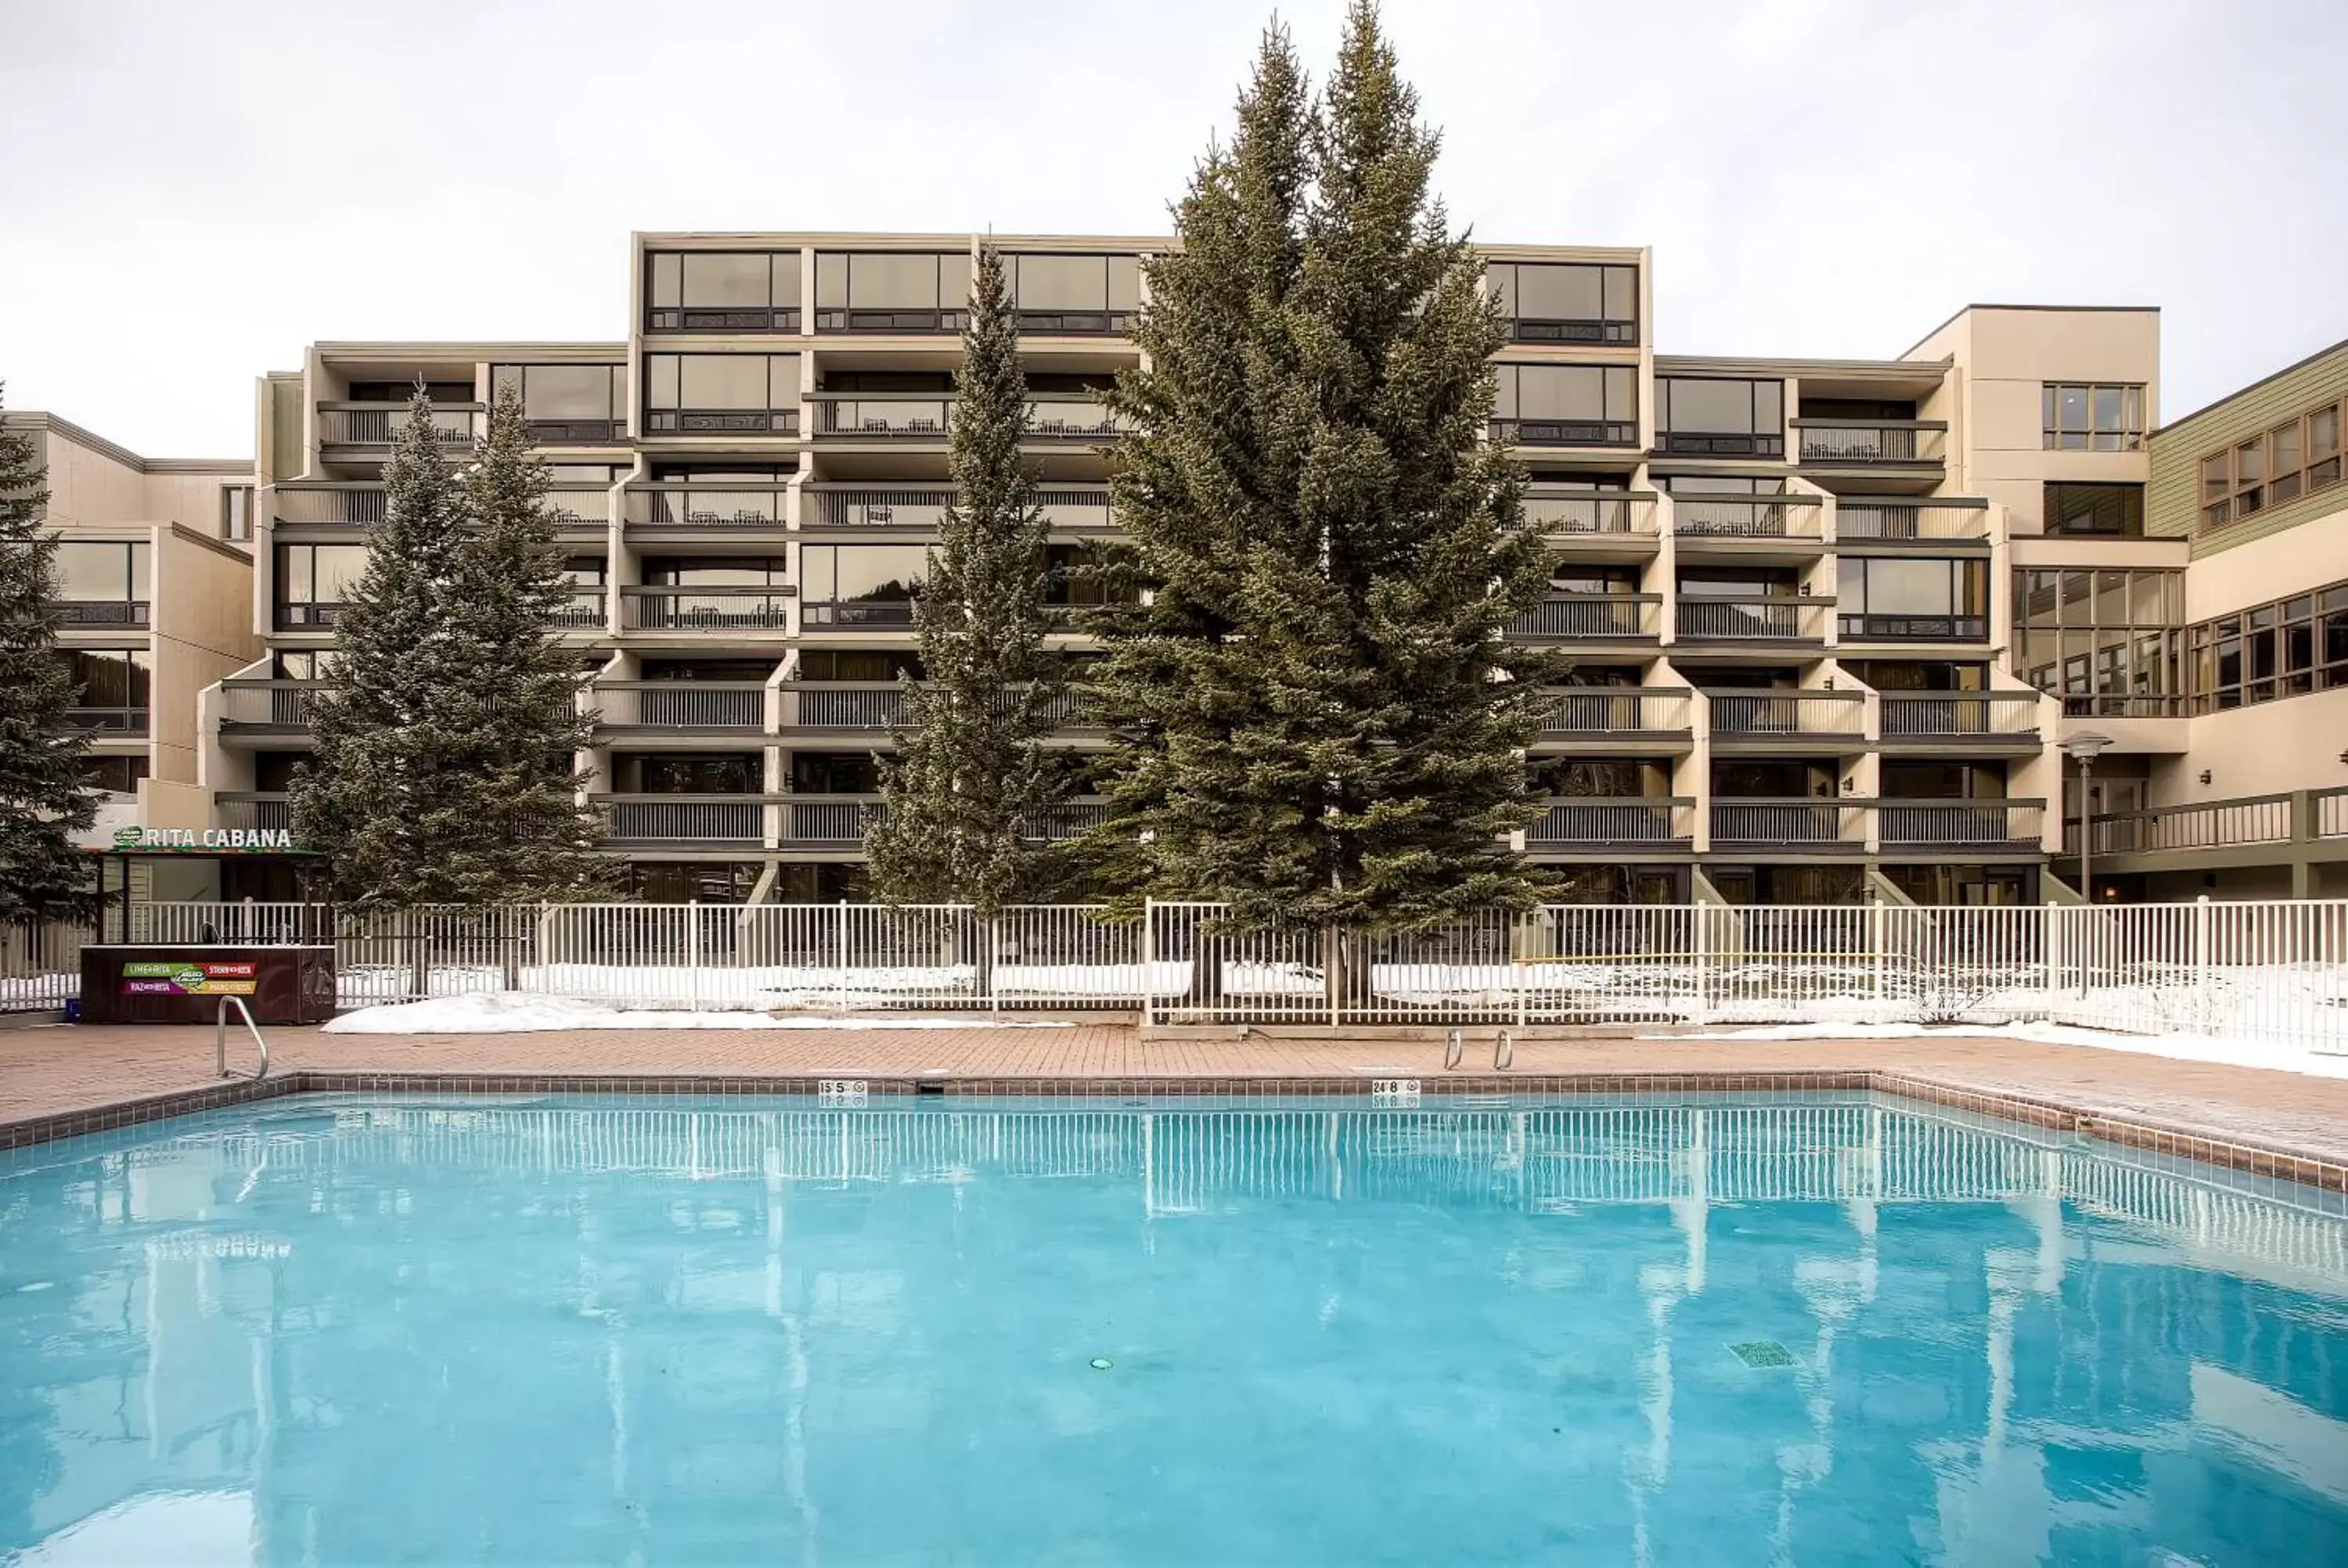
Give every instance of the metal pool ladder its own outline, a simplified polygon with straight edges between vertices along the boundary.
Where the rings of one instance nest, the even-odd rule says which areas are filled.
[[[222,996],[220,999],[216,1019],[215,1039],[217,1076],[223,1078],[237,1076],[229,1071],[226,1060],[227,1021],[229,1010],[232,1004],[258,1050],[260,1064],[258,1071],[251,1074],[251,1081],[265,1079],[269,1069],[269,1053],[266,1040],[243,999],[236,996]]]

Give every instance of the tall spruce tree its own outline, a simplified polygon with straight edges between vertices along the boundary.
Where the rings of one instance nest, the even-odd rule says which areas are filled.
[[[1106,783],[1111,819],[1086,842],[1104,880],[1133,896],[1228,900],[1245,924],[1412,928],[1485,907],[1522,907],[1539,897],[1543,879],[1495,842],[1537,815],[1521,761],[1562,660],[1508,642],[1506,630],[1547,591],[1547,553],[1522,520],[1522,475],[1487,437],[1503,328],[1476,256],[1428,191],[1439,138],[1422,125],[1371,5],[1351,9],[1335,75],[1314,104],[1284,30],[1267,33],[1229,147],[1210,149],[1175,214],[1181,246],[1149,264],[1149,297],[1133,331],[1146,361],[1121,376],[1111,404],[1129,424],[1113,490],[1128,541],[1109,569],[1151,600],[1146,613],[1101,625],[1108,651],[1085,682],[1087,695],[1128,743]]]
[[[96,907],[94,862],[72,844],[71,834],[93,825],[97,801],[84,771],[88,742],[69,716],[80,694],[57,649],[55,612],[57,540],[41,530],[47,499],[45,467],[31,436],[0,428],[0,923],[82,916]]]
[[[1046,526],[1020,446],[1030,418],[1014,315],[1000,256],[988,245],[980,253],[949,441],[949,465],[956,489],[916,606],[918,637],[927,684],[905,683],[905,723],[880,775],[885,807],[868,831],[867,850],[873,886],[891,903],[969,901],[983,913],[1048,892],[1059,876],[1059,856],[1035,839],[1066,788],[1066,772],[1042,742],[1052,732],[1064,686],[1045,640],[1052,624],[1045,600],[1050,579]]]
[[[333,682],[312,702],[313,758],[295,770],[291,794],[296,835],[324,855],[339,897],[377,907],[527,901],[599,892],[603,883],[588,856],[593,828],[575,806],[572,752],[586,732],[570,711],[581,676],[551,637],[561,569],[549,524],[536,515],[545,490],[510,398],[501,398],[470,472],[456,474],[427,397],[418,389],[385,468],[385,517],[370,530],[368,563],[339,614]]]

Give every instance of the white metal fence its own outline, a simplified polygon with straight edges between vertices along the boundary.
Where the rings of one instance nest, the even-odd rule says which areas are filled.
[[[1141,919],[1118,922],[1089,905],[1026,906],[983,919],[966,906],[780,905],[571,905],[376,911],[294,904],[149,904],[132,907],[128,933],[136,943],[335,942],[345,1006],[502,989],[650,1009],[792,1010],[1129,1011],[1151,1024],[1440,1025],[1997,1024],[2033,1020],[2348,1051],[2348,900],[2007,907],[1551,905],[1520,916],[1496,912],[1415,934],[1241,929],[1220,904],[1151,903]],[[80,929],[55,927],[0,932],[0,1009],[54,1009],[77,993]]]

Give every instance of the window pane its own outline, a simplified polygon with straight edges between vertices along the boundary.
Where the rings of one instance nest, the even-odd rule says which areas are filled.
[[[2311,459],[2320,459],[2338,455],[2340,449],[2339,426],[2339,407],[2335,405],[2316,411],[2308,416],[2308,455]]]
[[[2093,428],[2098,432],[2116,432],[2123,429],[2120,390],[2117,386],[2098,386],[2091,389]]]
[[[826,556],[819,569],[810,560],[807,591],[811,599],[843,601],[862,599],[893,600],[909,600],[923,578],[927,565],[925,546],[819,546],[802,551],[804,557]]]
[[[1859,614],[1868,612],[1867,588],[1869,561],[1864,558],[1843,556],[1838,561],[1838,612],[1844,614]]]
[[[1025,255],[1014,258],[1013,282],[1014,302],[1021,309],[1030,311],[1102,311],[1107,307],[1107,258],[1095,256]]]
[[[530,419],[607,419],[613,415],[612,368],[602,365],[537,365],[525,368],[522,378],[523,413]]]
[[[774,253],[770,259],[769,297],[771,305],[779,309],[795,309],[800,307],[800,253],[795,251]]]
[[[2066,433],[2083,431],[2087,428],[2087,390],[2085,386],[2065,385],[2057,387],[2057,428]]]
[[[1636,419],[1636,373],[1632,367],[1607,367],[1604,372],[1606,410],[1608,419],[1620,422],[1631,422]]]
[[[942,283],[942,257],[934,253],[898,254],[875,252],[849,255],[849,305],[860,309],[937,309],[943,294],[958,298],[962,291]]]
[[[1756,433],[1774,434],[1781,431],[1784,424],[1782,406],[1783,384],[1775,380],[1753,383],[1753,428]]]
[[[1754,429],[1754,399],[1750,382],[1689,378],[1669,378],[1663,383],[1668,396],[1666,424],[1671,431],[1720,434],[1752,434]]]
[[[137,597],[129,591],[128,547],[119,543],[66,542],[58,547],[54,556],[58,600],[69,601],[120,600]]]
[[[2127,573],[2124,571],[2103,571],[2096,574],[2096,598],[2094,610],[2094,623],[2098,627],[2121,627],[2128,625]]]
[[[2273,473],[2278,477],[2297,471],[2303,465],[2301,446],[2301,428],[2296,421],[2271,431],[2270,438],[2270,451]]]
[[[768,356],[768,407],[787,408],[798,405],[801,396],[800,356],[795,354]]]
[[[650,257],[649,304],[653,307],[675,307],[680,303],[681,287],[680,257],[675,253],[659,253]]]
[[[2131,623],[2139,626],[2161,626],[2166,624],[2165,580],[2168,573],[2142,569],[2130,574],[2129,619]]]
[[[1602,378],[1597,367],[1540,365],[1519,367],[1519,416],[1527,420],[1597,420],[1604,418]]]
[[[346,598],[349,589],[357,583],[366,568],[367,551],[365,546],[314,546],[313,596],[316,602],[337,602]]]
[[[1634,322],[1637,318],[1637,272],[1635,268],[1624,266],[1609,266],[1605,270],[1603,303],[1606,320],[1616,322]]]
[[[683,257],[683,303],[688,307],[766,306],[770,282],[770,261],[765,253],[690,252]]]
[[[1121,255],[1107,258],[1107,302],[1109,310],[1129,312],[1139,308],[1140,260],[1138,256]]]
[[[672,354],[648,355],[647,365],[648,388],[647,396],[648,406],[671,410],[679,406],[679,356]]]
[[[838,252],[819,252],[817,259],[817,293],[816,305],[818,309],[844,309],[849,304],[849,255]]]
[[[2265,473],[2264,441],[2255,438],[2240,446],[2235,450],[2235,473],[2238,485],[2245,487],[2260,482]]]
[[[2230,466],[2228,455],[2221,453],[2204,459],[2202,463],[2202,489],[2205,501],[2221,499],[2231,490]]]
[[[1595,321],[1602,315],[1602,277],[1599,267],[1570,264],[1519,264],[1516,270],[1516,314],[1521,318],[1541,320]]]
[[[1880,615],[1946,615],[1955,612],[1950,562],[1932,559],[1915,560],[1879,558],[1868,560],[1868,613]]]
[[[690,409],[711,410],[764,409],[767,406],[767,363],[765,356],[750,355],[682,355],[678,406]]]

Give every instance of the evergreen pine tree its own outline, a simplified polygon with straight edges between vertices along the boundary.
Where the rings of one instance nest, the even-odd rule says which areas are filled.
[[[96,907],[94,861],[73,845],[70,834],[92,825],[97,802],[84,773],[88,739],[69,718],[79,694],[57,650],[54,613],[56,539],[44,534],[46,471],[31,436],[0,429],[0,923],[87,915]]]
[[[1146,614],[1101,625],[1109,651],[1086,680],[1087,695],[1128,744],[1106,784],[1111,820],[1087,841],[1106,880],[1136,897],[1226,899],[1245,924],[1411,928],[1480,908],[1526,907],[1543,881],[1496,842],[1537,815],[1521,762],[1561,660],[1508,642],[1506,630],[1546,592],[1547,555],[1522,520],[1522,476],[1486,437],[1496,387],[1489,360],[1506,339],[1476,256],[1428,193],[1439,138],[1422,126],[1370,5],[1356,0],[1331,83],[1314,106],[1285,33],[1268,33],[1229,149],[1210,149],[1175,213],[1180,247],[1149,264],[1149,298],[1134,330],[1146,362],[1122,375],[1111,403],[1129,424],[1113,490],[1128,542],[1110,569],[1151,598]]]
[[[1045,893],[1056,879],[1058,856],[1033,838],[1065,790],[1065,772],[1042,743],[1052,731],[1063,686],[1045,641],[1051,623],[1045,600],[1050,578],[1046,528],[1020,446],[1030,416],[1014,317],[1000,256],[988,245],[979,258],[949,440],[949,463],[955,487],[915,610],[925,684],[905,683],[905,722],[882,768],[883,809],[868,829],[867,850],[873,887],[891,903],[969,901],[983,913]]]

